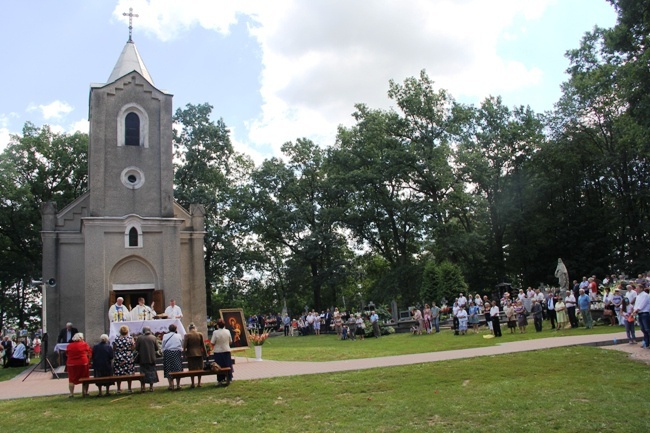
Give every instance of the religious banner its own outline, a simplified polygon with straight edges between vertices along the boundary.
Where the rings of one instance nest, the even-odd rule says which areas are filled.
[[[248,335],[246,331],[244,314],[242,308],[236,309],[220,309],[219,311],[221,319],[224,320],[227,329],[231,332],[233,341],[230,348],[241,348],[249,346]]]

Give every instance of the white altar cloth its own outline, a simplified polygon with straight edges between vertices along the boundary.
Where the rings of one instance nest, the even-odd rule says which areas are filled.
[[[110,325],[110,331],[109,338],[112,343],[119,334],[119,330],[121,326],[126,325],[129,329],[129,335],[138,334],[142,334],[142,328],[146,326],[150,327],[151,331],[155,334],[160,332],[164,333],[168,332],[169,325],[173,324],[177,326],[177,332],[182,338],[186,333],[185,328],[179,319],[160,319],[156,320],[145,320],[135,321],[113,322]]]

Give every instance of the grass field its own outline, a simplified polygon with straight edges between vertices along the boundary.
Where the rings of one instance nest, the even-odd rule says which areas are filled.
[[[478,335],[471,332],[464,336],[455,336],[451,330],[444,330],[437,334],[424,335],[418,336],[406,333],[389,335],[379,339],[367,338],[362,341],[338,340],[334,334],[327,334],[318,336],[292,337],[279,336],[268,339],[263,348],[263,358],[271,360],[298,361],[325,361],[366,358],[450,350],[465,349],[475,347],[484,347],[514,341],[554,337],[620,332],[625,330],[621,327],[598,326],[590,330],[582,328],[553,331],[549,329],[549,325],[545,322],[543,331],[537,334],[532,325],[527,328],[527,332],[523,334],[511,334],[506,327],[502,327],[503,337],[488,339],[482,337],[490,333],[484,327]],[[243,354],[254,358],[253,350],[249,349]]]
[[[648,432],[650,416],[647,387],[650,382],[650,367],[628,360],[623,353],[590,347],[570,347],[533,352],[340,373],[233,382],[229,388],[218,388],[212,385],[174,393],[162,390],[123,397],[69,399],[63,396],[0,401],[0,431],[7,432],[200,432],[454,432]]]
[[[650,406],[647,402],[650,367],[630,360],[623,353],[590,347],[569,347],[550,350],[349,372],[234,382],[227,389],[212,386],[172,393],[159,388],[153,393],[104,398],[72,399],[62,396],[0,401],[0,432],[119,432],[216,432],[356,432],[521,432],[637,432],[650,430]],[[486,346],[518,340],[592,333],[617,332],[622,328],[598,327],[593,330],[545,331],[541,333],[511,334],[506,330],[502,339],[483,339],[485,333],[456,336],[450,331],[420,336],[399,334],[361,341],[342,341],[331,335],[300,337],[273,337],[263,347],[264,359],[316,361],[372,357]],[[250,349],[243,356],[254,356]]]

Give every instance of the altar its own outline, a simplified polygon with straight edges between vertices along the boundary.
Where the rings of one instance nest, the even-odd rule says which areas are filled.
[[[119,334],[120,327],[124,325],[129,328],[129,335],[133,336],[135,334],[142,334],[143,327],[148,326],[151,330],[153,334],[160,333],[167,333],[170,325],[172,324],[176,325],[178,334],[182,337],[186,334],[185,328],[179,319],[160,319],[156,320],[144,320],[134,321],[112,322],[110,325],[110,330],[109,339],[111,344]]]

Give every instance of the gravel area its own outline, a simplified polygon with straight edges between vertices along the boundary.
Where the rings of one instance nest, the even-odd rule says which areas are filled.
[[[650,365],[650,349],[645,349],[641,347],[641,341],[635,344],[624,343],[615,345],[607,346],[602,346],[603,349],[610,350],[616,350],[628,353],[630,359],[639,361]]]

